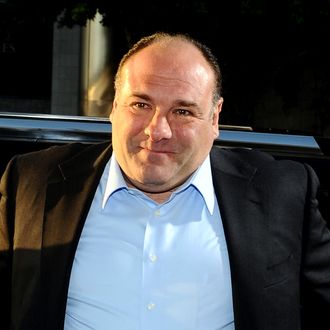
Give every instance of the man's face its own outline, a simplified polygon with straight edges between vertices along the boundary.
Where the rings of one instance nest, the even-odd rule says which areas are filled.
[[[214,87],[214,75],[204,58],[194,47],[181,41],[176,41],[164,47],[160,44],[155,44],[144,49],[136,54],[126,62],[121,73],[121,83],[117,89],[111,114],[113,149],[120,166],[129,181],[138,188],[147,192],[161,192],[171,190],[184,182],[201,164],[209,153],[214,140],[218,135],[218,117],[221,109],[222,101],[215,107],[211,105]]]

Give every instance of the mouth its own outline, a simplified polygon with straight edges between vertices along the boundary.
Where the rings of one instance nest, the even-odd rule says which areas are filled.
[[[148,151],[154,153],[161,153],[159,154],[166,153],[166,154],[169,153],[173,153],[173,152],[166,150],[161,150],[149,149],[145,149]]]
[[[176,154],[177,153],[172,150],[166,149],[157,149],[144,147],[140,147],[142,152],[143,151],[150,156],[156,156],[154,157],[161,156],[168,156]]]
[[[171,150],[165,149],[158,149],[150,148],[142,147],[142,149],[148,152],[156,154],[174,154],[175,152]]]
[[[150,153],[161,154],[172,154],[176,153],[173,149],[163,146],[153,146],[143,145],[143,144],[139,146],[140,149]]]

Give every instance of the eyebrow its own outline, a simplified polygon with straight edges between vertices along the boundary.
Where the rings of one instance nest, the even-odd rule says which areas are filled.
[[[184,100],[179,100],[181,99],[177,100],[173,103],[175,103],[175,105],[181,106],[188,107],[192,108],[190,107],[198,108],[198,106],[195,102],[191,102]]]
[[[181,99],[178,99],[174,101],[174,105],[177,106],[191,107],[198,108],[198,105],[194,102]],[[131,97],[137,97],[147,101],[152,101],[152,98],[148,95],[143,93],[133,92],[131,95]]]
[[[151,97],[150,97],[146,94],[142,93],[135,92],[131,93],[130,97],[137,97],[143,99],[147,101],[151,101],[152,100]]]

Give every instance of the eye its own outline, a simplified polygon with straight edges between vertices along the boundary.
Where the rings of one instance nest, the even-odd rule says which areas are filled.
[[[132,104],[132,107],[137,110],[142,109],[146,109],[150,107],[145,103],[141,102],[136,102]]]
[[[186,109],[177,109],[173,112],[175,112],[175,114],[182,116],[188,116],[192,115],[192,112]]]

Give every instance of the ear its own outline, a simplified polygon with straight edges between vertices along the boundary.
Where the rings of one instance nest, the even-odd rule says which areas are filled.
[[[117,102],[115,98],[112,105],[112,107],[109,117],[110,121],[112,121],[113,115],[114,112],[117,106]]]
[[[215,108],[212,119],[212,125],[214,133],[214,138],[217,138],[219,134],[219,121],[220,113],[222,109],[223,102],[223,98],[221,97],[218,102]]]

